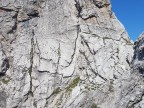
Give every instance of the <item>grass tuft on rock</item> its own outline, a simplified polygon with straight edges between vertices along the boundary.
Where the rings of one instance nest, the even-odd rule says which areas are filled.
[[[76,87],[80,80],[80,77],[76,77],[76,78],[72,80],[72,81],[66,89],[68,91],[72,91],[72,89]]]
[[[98,108],[96,104],[92,104],[91,108]]]
[[[2,79],[2,81],[4,84],[8,84],[10,80],[11,79]]]
[[[53,92],[53,94],[57,94],[61,92],[61,90],[59,86],[58,88],[56,88]]]

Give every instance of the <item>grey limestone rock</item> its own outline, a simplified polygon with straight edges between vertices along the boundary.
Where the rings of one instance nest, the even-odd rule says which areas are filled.
[[[135,71],[142,73],[140,74],[144,74],[144,33],[142,33],[134,44],[134,52],[135,50],[132,64],[133,68],[132,66],[133,71],[137,72]]]
[[[3,99],[6,108],[133,108],[144,107],[143,102],[143,80],[139,74],[133,74],[131,71],[131,63],[133,56],[133,44],[129,38],[127,33],[122,25],[111,10],[111,5],[109,0],[0,0],[0,42],[3,47],[0,50],[0,55],[1,71],[4,67],[5,76],[0,76],[0,91],[3,91],[7,97],[0,93],[0,106],[2,106],[1,101]]]
[[[6,100],[7,96],[6,93],[1,91],[0,94],[0,108],[6,108]]]

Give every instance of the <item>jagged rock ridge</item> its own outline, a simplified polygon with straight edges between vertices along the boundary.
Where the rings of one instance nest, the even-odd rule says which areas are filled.
[[[111,9],[111,5],[109,0],[27,0],[29,1],[21,0],[0,0],[0,66],[0,107],[5,108],[98,108],[130,108],[135,107],[136,104],[142,107],[141,102],[142,102],[143,90],[139,88],[143,87],[143,82],[141,76],[133,74],[131,74],[131,63],[133,55],[133,44],[130,40],[122,24],[117,19]]]

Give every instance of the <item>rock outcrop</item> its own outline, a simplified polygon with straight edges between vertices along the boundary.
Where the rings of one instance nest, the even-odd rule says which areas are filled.
[[[3,108],[135,108],[144,108],[143,101],[143,77],[139,74],[131,71],[132,64],[131,63],[133,56],[133,44],[130,40],[122,24],[118,20],[111,10],[111,5],[109,0],[0,0],[0,86],[0,107]],[[137,51],[135,54],[137,59]]]
[[[144,73],[144,66],[143,68],[144,64],[144,33],[143,33],[139,36],[138,40],[134,43],[134,49],[135,53],[134,51],[133,63],[132,61],[133,67],[132,66],[133,72],[141,72],[139,73],[144,74],[143,71]]]

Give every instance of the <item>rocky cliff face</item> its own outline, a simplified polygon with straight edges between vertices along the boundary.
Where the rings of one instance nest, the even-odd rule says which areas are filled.
[[[142,76],[131,71],[131,67],[134,67],[131,63],[133,56],[133,44],[130,40],[122,24],[117,19],[113,12],[111,10],[111,5],[109,0],[0,0],[0,75],[0,107],[3,108],[139,108],[143,108],[143,97],[144,93],[143,89],[144,85]],[[139,56],[135,52],[136,58]],[[142,46],[137,44],[137,47]],[[135,64],[134,59],[133,64]]]

